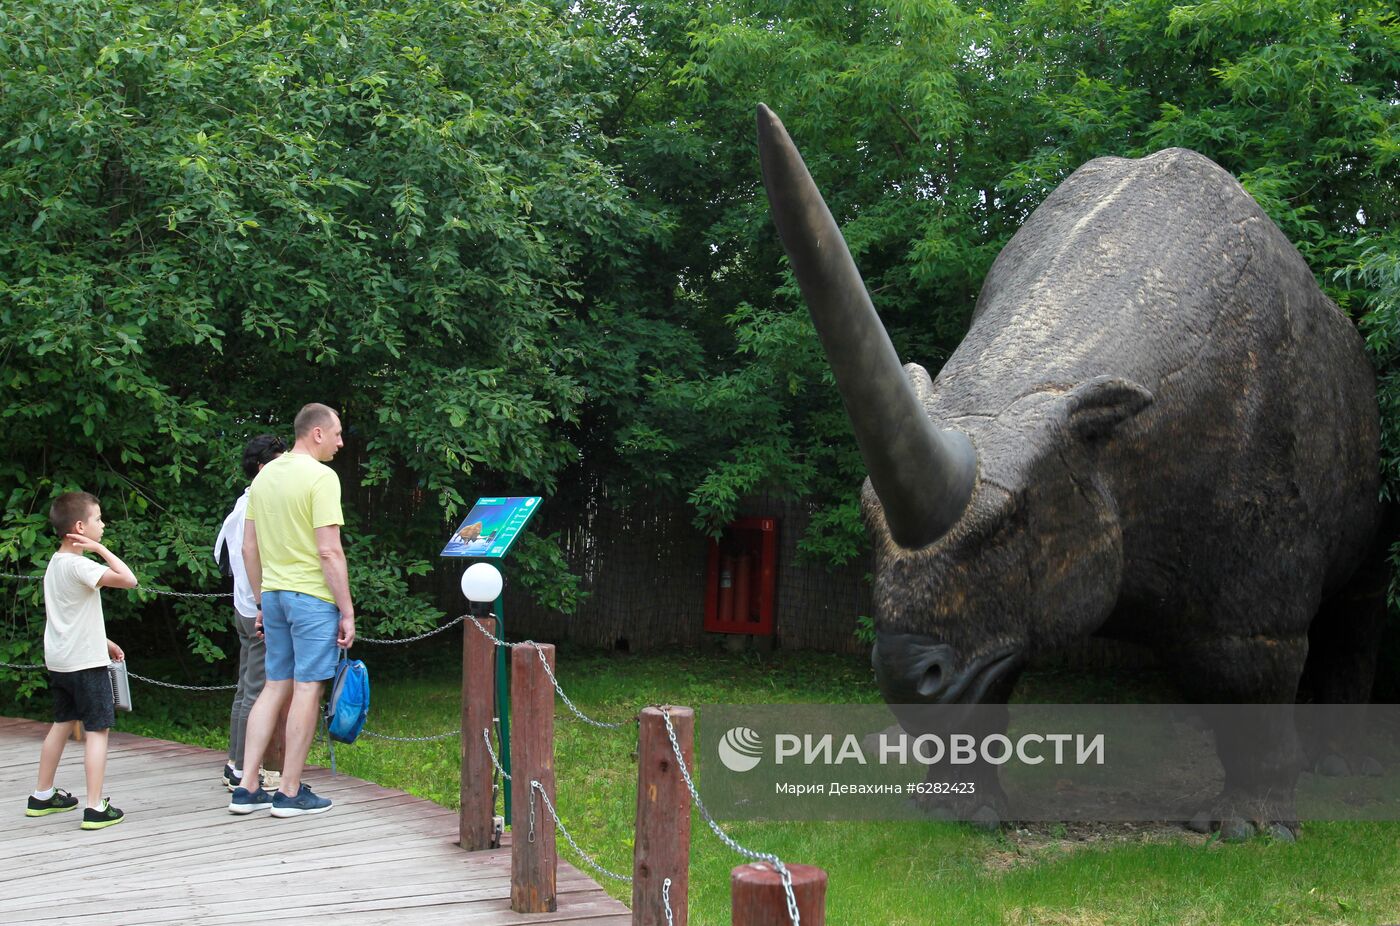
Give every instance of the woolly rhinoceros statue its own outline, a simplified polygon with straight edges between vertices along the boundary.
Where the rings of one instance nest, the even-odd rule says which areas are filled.
[[[1093,635],[1145,643],[1169,666],[1189,699],[1206,704],[1292,704],[1306,667],[1318,700],[1348,702],[1368,699],[1383,609],[1354,598],[1379,523],[1379,428],[1373,373],[1355,326],[1321,290],[1298,252],[1235,179],[1205,156],[1179,148],[1138,159],[1098,158],[1077,169],[1038,207],[997,257],[981,289],[968,333],[934,380],[916,363],[902,367],[835,223],[779,119],[762,105],[757,117],[763,175],[776,225],[829,359],[869,475],[861,501],[874,548],[875,674],[889,704],[1004,703],[1029,658]],[[1225,790],[1203,809],[1204,819],[1237,835],[1263,830],[1287,838],[1297,831],[1293,797],[1300,762],[1290,711],[1265,711],[1254,735],[1218,740]],[[979,811],[1001,813],[995,769],[983,769]]]

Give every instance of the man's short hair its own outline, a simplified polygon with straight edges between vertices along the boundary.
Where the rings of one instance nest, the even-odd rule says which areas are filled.
[[[250,480],[256,476],[260,466],[270,462],[286,450],[285,442],[279,437],[269,434],[262,434],[251,439],[245,446],[242,456],[241,466],[246,477]]]
[[[294,432],[298,439],[307,436],[315,427],[327,427],[335,419],[336,412],[328,406],[318,403],[311,403],[304,406],[298,413],[294,421]]]
[[[49,514],[50,524],[59,537],[63,537],[72,532],[77,522],[88,520],[100,504],[98,499],[90,493],[79,491],[63,493],[52,503]]]

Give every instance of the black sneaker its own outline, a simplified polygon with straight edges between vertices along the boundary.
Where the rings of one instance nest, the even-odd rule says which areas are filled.
[[[225,765],[222,771],[221,780],[228,791],[231,792],[242,784],[243,777],[235,774],[232,765]]]
[[[31,817],[38,817],[55,813],[70,811],[76,808],[78,804],[78,800],[67,792],[61,789],[55,789],[53,795],[46,800],[38,800],[31,794],[28,800],[26,816]]]
[[[83,821],[80,829],[87,830],[95,830],[113,826],[123,821],[124,815],[122,811],[112,806],[109,799],[104,798],[103,805],[101,809],[85,808]]]

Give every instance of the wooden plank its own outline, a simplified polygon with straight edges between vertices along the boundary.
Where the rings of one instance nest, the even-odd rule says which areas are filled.
[[[110,744],[107,777],[114,785],[114,802],[129,814],[121,826],[94,833],[79,830],[80,812],[7,822],[0,836],[0,922],[94,926],[199,922],[216,926],[266,922],[297,923],[328,915],[349,926],[402,924],[488,926],[529,923],[578,923],[584,926],[622,926],[630,920],[625,908],[576,868],[560,864],[556,880],[557,912],[526,917],[510,911],[512,858],[508,848],[468,853],[458,847],[458,813],[397,791],[319,769],[309,770],[308,783],[337,802],[329,814],[279,821],[260,811],[244,817],[227,814],[228,794],[217,777],[224,756],[213,750],[113,733]],[[0,785],[24,794],[31,786],[47,723],[0,717]],[[68,747],[59,774],[81,782],[82,749]]]

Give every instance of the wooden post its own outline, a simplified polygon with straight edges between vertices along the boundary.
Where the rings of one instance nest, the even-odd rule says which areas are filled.
[[[731,875],[732,926],[791,926],[785,892],[780,875],[770,863],[761,862],[742,865],[733,869]],[[828,874],[822,869],[810,865],[786,864],[791,877],[802,926],[825,926],[825,899]]]
[[[646,707],[641,713],[638,740],[638,779],[632,901],[632,926],[668,926],[662,889],[667,878],[671,881],[668,894],[674,926],[686,926],[688,919],[687,901],[691,811],[691,796],[672,748],[661,707]],[[687,707],[668,707],[669,716],[687,769],[693,768],[693,710]]]
[[[555,796],[553,745],[554,688],[541,663],[542,654],[552,671],[555,664],[554,645],[530,643],[513,648],[510,686],[513,736],[512,795],[512,864],[511,909],[517,913],[555,912],[557,908],[555,824],[541,797],[532,793],[531,782],[538,781],[553,805]]]
[[[463,622],[461,730],[461,759],[459,843],[468,852],[492,848],[494,807],[493,766],[481,733],[493,727],[493,697],[495,677],[495,646],[469,619]],[[478,620],[487,633],[495,634],[496,622],[493,618],[483,618]]]

